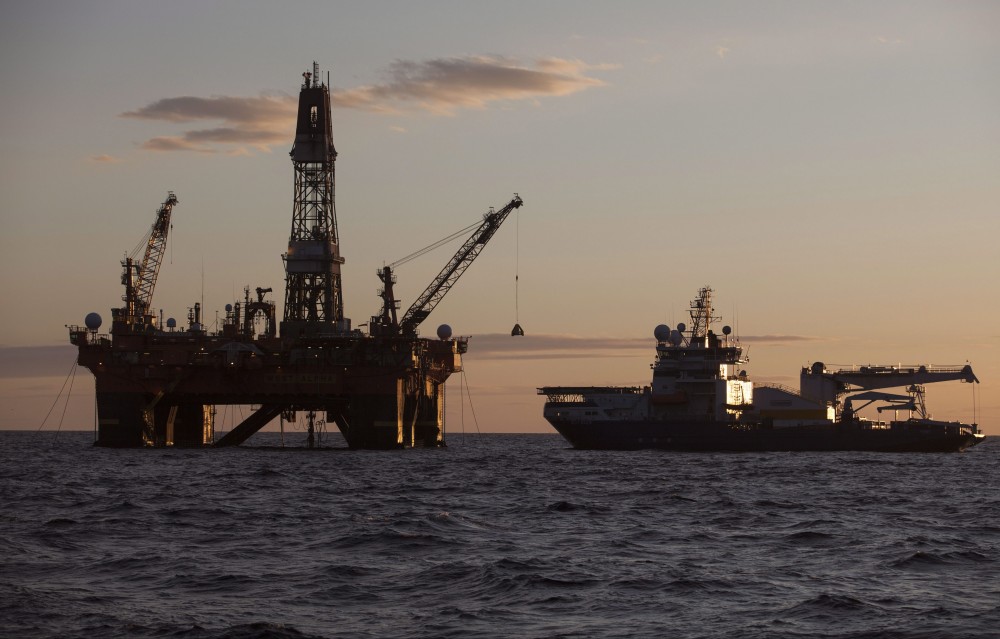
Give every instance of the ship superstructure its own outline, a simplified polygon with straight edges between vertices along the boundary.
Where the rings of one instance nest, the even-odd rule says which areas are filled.
[[[110,333],[100,333],[102,321],[97,312],[88,315],[84,326],[69,326],[70,341],[79,348],[78,361],[95,375],[97,413],[96,444],[105,446],[238,445],[276,418],[291,419],[301,411],[308,419],[308,445],[314,445],[314,431],[324,423],[335,423],[351,448],[390,448],[444,445],[445,380],[461,368],[468,339],[453,336],[447,324],[437,328],[437,340],[419,337],[418,326],[479,253],[509,212],[523,203],[518,195],[498,214],[491,209],[470,239],[474,250],[463,247],[411,309],[402,327],[396,320],[391,268],[379,272],[389,282],[382,296],[388,310],[363,332],[345,317],[341,273],[343,263],[337,227],[334,166],[337,155],[333,142],[329,89],[314,62],[312,71],[303,74],[294,143],[291,153],[294,175],[292,226],[285,255],[285,312],[279,324],[271,287],[246,287],[243,299],[227,305],[221,327],[213,331],[205,329],[200,302],[190,307],[186,327],[152,313],[151,299],[177,197],[170,192],[154,219],[141,263],[136,255],[123,261],[124,307],[113,309]],[[250,406],[250,414],[221,438],[214,436],[217,405]]]
[[[846,450],[915,451],[960,450],[979,442],[982,437],[975,424],[930,420],[924,398],[924,384],[956,380],[979,383],[970,366],[868,366],[830,371],[821,362],[802,370],[799,392],[774,385],[754,385],[743,366],[749,361],[729,326],[723,326],[721,336],[709,328],[720,319],[713,314],[711,287],[702,287],[690,307],[691,327],[658,325],[654,330],[656,354],[650,386],[573,387],[551,386],[537,389],[547,398],[542,414],[574,447],[605,449],[655,448],[681,450]],[[908,412],[908,417],[887,422],[860,418],[859,408],[878,402],[878,411]],[[904,387],[907,394],[891,394],[879,389]]]

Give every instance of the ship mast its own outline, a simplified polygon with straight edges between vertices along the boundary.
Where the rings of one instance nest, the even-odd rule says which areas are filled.
[[[692,323],[691,332],[691,341],[702,340],[707,337],[711,323],[720,320],[719,316],[713,316],[712,301],[712,296],[713,290],[707,286],[700,289],[697,298],[691,301],[690,315]]]
[[[281,331],[283,337],[313,336],[347,331],[350,327],[344,317],[341,280],[341,266],[345,261],[340,255],[334,199],[335,187],[334,165],[337,155],[333,142],[329,88],[320,81],[318,64],[314,62],[312,72],[303,73],[304,81],[300,91],[295,142],[290,153],[294,169],[294,198],[291,230],[287,252],[284,256],[286,275],[285,308]]]

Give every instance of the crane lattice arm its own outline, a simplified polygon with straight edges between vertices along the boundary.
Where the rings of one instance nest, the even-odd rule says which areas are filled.
[[[405,313],[399,323],[401,331],[405,336],[415,334],[417,328],[430,314],[436,306],[469,266],[475,259],[511,212],[523,204],[522,200],[516,193],[514,198],[499,211],[491,211],[485,215],[483,221],[432,282]]]
[[[171,219],[172,210],[178,201],[172,190],[158,210],[145,244],[145,251],[141,264],[133,266],[130,258],[126,269],[135,269],[135,278],[126,284],[126,296],[133,318],[137,321],[149,314],[152,297],[166,245]],[[131,279],[130,273],[126,273],[126,278]]]

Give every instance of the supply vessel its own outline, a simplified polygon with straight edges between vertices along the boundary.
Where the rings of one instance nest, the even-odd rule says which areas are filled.
[[[740,342],[727,325],[719,336],[710,326],[721,319],[714,315],[711,287],[702,287],[690,306],[691,327],[658,325],[654,331],[656,353],[650,386],[571,387],[550,385],[537,390],[547,398],[542,415],[576,449],[663,449],[683,451],[837,451],[938,452],[961,451],[982,441],[977,424],[932,420],[926,410],[925,388],[927,384],[949,381],[979,383],[970,365],[954,366],[912,365],[860,366],[830,370],[821,361],[801,370],[799,391],[773,384],[754,384],[743,367],[748,361]],[[887,420],[862,418],[858,412],[871,404],[880,413],[907,414],[907,418]],[[904,393],[884,392],[899,387]]]
[[[453,336],[449,325],[441,324],[434,339],[420,337],[417,329],[475,259],[508,215],[523,204],[517,195],[498,211],[491,207],[452,258],[405,313],[397,314],[400,304],[393,292],[395,263],[378,270],[382,311],[358,328],[345,316],[341,277],[342,258],[334,199],[334,166],[337,154],[333,143],[330,94],[315,62],[311,72],[303,72],[291,158],[294,176],[291,234],[283,259],[285,270],[284,311],[280,323],[270,287],[245,287],[243,299],[226,305],[221,325],[206,327],[200,301],[189,308],[186,327],[154,310],[152,297],[178,197],[171,191],[157,211],[146,239],[122,263],[123,305],[112,309],[110,333],[101,333],[102,319],[98,313],[87,314],[84,326],[69,326],[70,341],[78,348],[78,363],[94,373],[96,390],[96,445],[116,447],[238,445],[275,418],[291,422],[300,412],[307,423],[307,445],[313,446],[327,423],[335,423],[350,447],[378,449],[444,445],[445,380],[461,368],[468,339]],[[215,433],[216,406],[248,406],[249,415],[218,440]]]

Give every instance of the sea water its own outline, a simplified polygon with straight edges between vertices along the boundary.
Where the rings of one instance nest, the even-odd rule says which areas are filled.
[[[790,453],[715,454],[575,451],[557,435],[449,435],[446,449],[392,451],[304,450],[304,433],[285,434],[260,434],[238,449],[95,449],[89,433],[1,432],[0,442],[0,635],[7,637],[402,637],[838,637],[943,638],[1000,636],[1000,440],[994,438],[962,454]],[[323,445],[343,446],[333,434]]]

